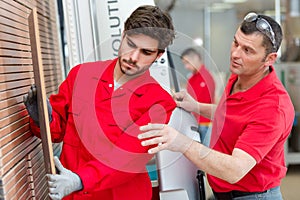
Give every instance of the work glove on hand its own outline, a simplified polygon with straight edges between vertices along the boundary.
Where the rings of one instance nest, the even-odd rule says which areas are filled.
[[[76,174],[69,170],[63,167],[63,166],[57,157],[55,155],[54,160],[54,162],[59,174],[52,175],[54,174],[47,174],[49,191],[49,195],[52,200],[59,200],[75,191],[81,190],[82,189],[82,185],[80,177]]]
[[[35,123],[35,124],[39,126],[39,117],[38,110],[37,93],[36,86],[33,84],[26,95],[23,96],[23,101],[25,105],[28,112],[28,113]],[[49,122],[53,121],[52,120],[52,108],[50,103],[48,99],[47,100],[47,105],[49,117]]]

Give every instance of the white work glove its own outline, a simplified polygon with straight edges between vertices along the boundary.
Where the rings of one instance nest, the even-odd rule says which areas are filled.
[[[49,191],[49,195],[52,200],[60,200],[64,197],[75,191],[81,190],[82,189],[82,185],[80,177],[76,174],[69,170],[63,167],[57,156],[54,157],[54,162],[59,174],[47,174]]]

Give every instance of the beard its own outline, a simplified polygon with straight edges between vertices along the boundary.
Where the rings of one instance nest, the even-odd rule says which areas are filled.
[[[136,62],[132,61],[131,59],[129,60],[123,58],[119,58],[120,67],[120,71],[125,75],[130,76],[132,77],[137,76],[141,74],[146,71],[151,65],[149,65],[149,67],[142,67],[138,66]]]

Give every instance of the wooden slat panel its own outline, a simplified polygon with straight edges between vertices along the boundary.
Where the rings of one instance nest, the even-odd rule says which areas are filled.
[[[26,18],[21,17],[7,10],[0,8],[0,15],[1,23],[6,24],[10,25],[8,26],[16,27],[21,30],[27,31],[28,33],[28,28]],[[6,22],[10,22],[11,23],[6,23]]]
[[[18,97],[8,99],[1,101],[0,102],[0,109],[4,109],[6,108],[20,103],[24,101],[23,100],[22,96],[18,96]]]
[[[35,196],[36,200],[44,199],[48,199],[46,198],[48,195],[48,190],[47,183],[45,182],[41,182],[41,184],[38,184],[36,188],[37,188],[35,194]]]
[[[28,188],[19,198],[19,199],[26,200],[32,200],[30,195],[30,191]],[[46,199],[48,198],[44,198],[44,200]]]
[[[45,168],[44,164],[40,162],[38,162],[37,165],[34,166],[34,168],[30,168],[28,173],[31,173],[32,178],[31,187],[29,188],[36,190],[36,192],[37,192],[39,185],[43,185],[46,181],[47,183]],[[43,158],[44,157],[40,158],[43,159]],[[40,173],[37,173],[38,172]]]
[[[52,33],[57,34],[57,29],[54,29],[51,27],[56,26],[56,21],[54,20],[50,20],[46,18],[39,16],[38,20],[40,21],[38,21],[40,28],[41,32],[47,35]]]
[[[14,172],[14,174],[10,173],[9,173],[3,177],[3,181],[7,184],[2,185],[4,193],[8,193],[10,189],[14,187],[19,181],[19,180],[25,176],[26,176],[26,178],[27,180],[27,178],[26,169],[26,162],[24,162],[25,160],[23,159],[24,161],[21,161],[16,164],[19,165],[18,170],[16,170],[16,168],[13,169],[9,172]],[[26,182],[28,181],[26,180]]]
[[[5,137],[3,136],[7,135],[16,130],[22,126],[28,124],[29,120],[28,116],[27,116],[23,118],[18,121],[12,122],[10,125],[10,126],[3,127],[0,132],[0,138]],[[0,175],[1,177],[1,173]]]
[[[0,41],[0,48],[6,49],[10,49],[22,51],[30,51],[31,49],[30,45],[29,44],[27,45],[12,42],[4,41]]]
[[[15,81],[5,82],[0,83],[0,91],[10,90],[12,89],[19,88],[21,86],[25,85],[29,85],[31,84],[31,80],[30,79],[26,79],[24,80],[19,80]]]
[[[45,32],[45,28],[41,29],[39,30],[41,30],[40,33],[40,37],[43,38],[47,38],[51,40],[53,40],[58,37],[58,33],[55,31],[54,30],[50,31],[46,29],[46,30]],[[54,43],[56,43],[55,40]]]
[[[30,9],[26,6],[23,5],[28,5],[28,3],[24,4],[20,3],[18,3],[18,0],[14,0],[13,2],[13,0],[9,1],[5,0],[0,0],[1,1],[2,1],[7,4],[9,4],[8,9],[9,8],[10,8],[9,6],[11,6],[23,12],[24,12],[24,16],[26,16],[23,18],[27,18],[29,13],[30,13],[30,10],[32,9]],[[5,5],[2,6],[6,7]]]
[[[45,174],[46,176],[45,167],[43,161],[43,157],[42,155],[41,159],[34,163],[32,164],[34,164],[31,169],[32,171],[32,176],[34,177],[34,181],[41,180],[44,182],[45,180],[46,182]],[[43,176],[38,178],[38,176],[42,175],[40,176]],[[34,184],[37,185],[37,182]],[[37,173],[38,172],[40,173]]]
[[[54,17],[53,19],[53,15],[51,13],[51,5],[50,1],[39,1],[37,2],[38,14],[41,15],[46,18],[50,18],[51,20],[51,16],[53,21],[54,20],[56,19]]]
[[[27,111],[25,110],[23,110],[17,113],[12,114],[10,117],[7,117],[0,120],[0,129],[9,125],[13,123],[11,122],[17,121],[25,117],[26,115],[27,117]]]
[[[25,185],[23,185],[21,189],[12,197],[12,200],[18,200],[27,198],[27,194],[29,193],[29,190],[27,186]],[[45,200],[47,198],[43,199]]]
[[[44,71],[45,75],[48,76],[58,76],[56,75],[61,74],[61,69],[57,68],[56,67],[55,69],[56,65],[43,65],[45,66]]]
[[[32,194],[32,195],[36,197],[41,196],[41,191],[45,191],[44,190],[48,191],[46,183],[47,183],[45,175],[46,174],[43,159],[43,155],[41,151],[37,153],[38,154],[28,156],[28,163],[30,163],[31,167],[28,168],[28,172],[27,172],[32,178],[30,185],[31,189],[33,189]]]
[[[16,36],[9,34],[0,32],[0,40],[12,42],[21,44],[30,45],[29,39],[17,36]]]
[[[6,164],[4,165],[5,167],[7,162],[8,163],[18,155],[22,154],[23,156],[21,157],[23,157],[27,154],[29,150],[27,147],[28,146],[33,143],[36,139],[36,138],[29,137],[31,138],[27,138],[24,142],[23,140],[22,144],[15,147],[14,150],[4,155],[2,155],[2,157],[1,162]],[[26,151],[24,152],[26,152],[27,149],[27,153],[26,154],[22,152]]]
[[[0,0],[0,154],[5,154],[0,156],[0,183],[5,191],[9,191],[4,199],[39,199],[47,199],[48,191],[47,185],[45,179],[45,169],[42,162],[43,157],[41,149],[41,140],[33,137],[29,131],[27,112],[23,103],[23,97],[27,92],[30,85],[34,82],[32,62],[32,57],[28,31],[29,29],[27,20],[32,8],[37,6],[38,10],[38,21],[39,25],[41,49],[46,92],[48,96],[56,91],[62,79],[61,65],[58,41],[58,35],[56,21],[56,5],[54,0],[45,1],[29,0]],[[20,163],[24,163],[24,159],[27,160],[26,165],[32,170],[32,174],[20,175],[25,171],[15,171],[15,167]],[[53,151],[60,152],[60,144],[53,145]],[[13,181],[9,181],[10,178],[20,179],[19,184],[13,184]],[[28,189],[30,185],[34,190]],[[10,176],[15,175],[15,177]]]
[[[19,200],[21,195],[28,190],[27,179],[27,175],[24,175],[11,189],[6,195],[5,195],[7,199],[15,200]]]
[[[31,135],[29,128],[26,123],[26,125],[23,126],[18,128],[18,129],[14,131],[8,135],[6,135],[2,138],[1,139],[0,146],[1,148],[5,145],[12,141],[15,137],[16,138],[21,135],[25,133],[26,134],[30,133],[30,135]]]
[[[29,58],[31,57],[31,53],[27,51],[20,51],[5,49],[0,49],[0,55],[4,57],[4,56],[9,57],[13,57],[17,59],[20,58]]]
[[[16,174],[21,171],[26,173],[27,168],[26,165],[26,160],[23,159],[15,165],[8,173],[3,176],[2,177],[2,181],[5,183],[9,183],[10,180],[14,179],[15,174]]]
[[[0,28],[1,32],[2,32],[18,36],[21,36],[25,38],[29,38],[29,36],[28,32],[27,32],[23,30],[17,29],[17,28],[6,25],[0,24]]]
[[[5,155],[9,154],[11,152],[9,151],[14,151],[15,147],[26,141],[27,139],[32,137],[32,136],[31,132],[27,131],[28,132],[25,132],[18,136],[19,137],[12,138],[12,141],[11,141],[1,148],[0,153],[2,156]],[[5,161],[4,159],[3,161]]]
[[[45,77],[45,83],[47,83],[47,85],[52,85],[52,83],[55,84],[60,80],[60,76],[58,74],[57,77],[53,76],[49,76]]]
[[[46,54],[42,54],[42,58],[43,60],[52,61],[57,59],[58,58],[60,57],[57,55]]]
[[[40,40],[42,49],[43,48],[49,49],[53,50],[57,50],[58,48],[56,39],[52,37],[41,37]],[[56,51],[52,51],[54,52]]]
[[[28,32],[28,26],[17,22],[10,19],[4,17],[0,15],[0,20],[2,25],[3,23],[3,26],[7,26],[12,28],[13,29],[17,29],[15,30],[20,31],[26,32],[19,36],[20,37],[28,38],[27,37],[28,35],[29,34],[25,33]],[[7,29],[9,34],[15,35],[17,34],[13,34],[15,33],[9,31],[9,29]],[[4,30],[1,32],[5,32]],[[4,39],[2,38],[2,40],[6,40]]]
[[[27,156],[27,160],[31,162],[29,162],[27,163],[32,165],[28,165],[28,168],[32,168],[33,164],[39,162],[40,160],[43,164],[42,158],[43,154],[43,152],[39,150],[43,147],[41,146],[43,145],[39,144],[36,149],[32,150]]]
[[[28,91],[28,87],[31,85],[27,85],[27,87],[25,88],[19,88],[11,90],[2,91],[2,93],[0,90],[0,101],[5,100],[10,98],[15,97],[17,98],[19,95],[23,95],[22,96],[26,94]]]
[[[33,72],[33,68],[32,65],[20,66],[8,66],[0,65],[0,73],[12,73],[27,72],[31,73]]]
[[[23,103],[19,103],[21,104],[17,104],[10,107],[4,107],[6,108],[1,110],[0,108],[0,120],[10,116],[11,115],[15,114],[16,113],[20,112],[24,110],[24,106]],[[1,140],[0,142],[1,144]]]
[[[37,6],[36,0],[13,0],[15,1],[21,5],[25,7],[24,9],[23,7],[24,11],[26,7],[26,12],[29,14],[32,9],[32,8]]]
[[[8,162],[3,162],[1,158],[1,162],[0,166],[2,166],[0,169],[0,174],[6,174],[13,166],[27,155],[31,150],[32,149],[37,146],[40,142],[41,141],[36,138],[29,138],[29,139],[25,141],[22,145],[18,146],[16,150],[8,155],[4,155],[6,156],[5,160],[9,160]],[[11,160],[7,159],[8,156],[10,159]]]
[[[49,40],[43,41],[42,39],[41,43],[41,47],[44,48],[46,49],[44,50],[49,50],[53,51],[57,49],[58,48],[53,42],[52,44],[53,40]]]
[[[21,58],[17,59],[15,58],[3,57],[1,58],[0,56],[0,65],[32,65],[32,61],[31,59]]]
[[[25,20],[28,16],[28,13],[25,12],[21,9],[23,8],[20,4],[16,4],[14,1],[10,1],[6,2],[2,0],[0,0],[0,6],[1,8],[9,11],[13,13],[18,16],[23,17]]]
[[[19,73],[12,73],[0,74],[0,83],[2,82],[11,81],[15,81],[25,79],[29,79],[33,78],[33,72],[21,72]],[[20,66],[19,68],[21,68]]]

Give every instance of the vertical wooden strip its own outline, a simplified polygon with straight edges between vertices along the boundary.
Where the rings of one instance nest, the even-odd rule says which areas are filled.
[[[48,113],[47,104],[46,100],[47,100],[44,80],[44,76],[42,59],[40,39],[38,24],[37,11],[35,7],[30,14],[28,19],[29,25],[30,40],[32,53],[32,58],[34,74],[35,83],[37,88],[37,93],[39,109],[39,118],[41,134],[42,144],[44,156],[44,161],[47,174],[48,173],[55,174],[55,167],[53,157],[53,151],[52,147],[50,130]]]

